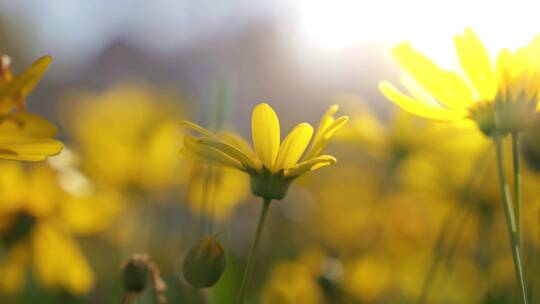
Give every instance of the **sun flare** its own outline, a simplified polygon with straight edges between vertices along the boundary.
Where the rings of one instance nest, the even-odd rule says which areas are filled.
[[[539,4],[532,1],[520,0],[511,6],[496,2],[477,1],[473,2],[461,0],[445,3],[421,0],[400,1],[392,0],[370,1],[344,0],[299,0],[297,4],[297,16],[300,30],[307,40],[323,49],[339,49],[376,42],[388,47],[406,39],[432,58],[447,65],[456,63],[451,42],[447,38],[467,27],[472,27],[482,36],[490,51],[495,52],[503,47],[512,48],[525,43],[538,32],[540,26],[535,15]],[[489,8],[489,14],[485,13]]]

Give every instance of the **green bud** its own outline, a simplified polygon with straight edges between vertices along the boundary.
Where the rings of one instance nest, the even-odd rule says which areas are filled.
[[[184,260],[183,267],[183,273],[186,280],[195,288],[204,288],[213,286],[217,282],[224,271],[226,262],[223,246],[220,243],[215,237],[205,237],[194,246],[190,250]]]
[[[280,200],[284,198],[289,188],[291,181],[296,177],[290,177],[284,176],[282,171],[275,173],[273,173],[264,166],[260,172],[250,172],[251,182],[251,188],[253,195],[261,197],[268,199],[276,200]]]
[[[142,292],[147,286],[149,272],[148,265],[149,260],[147,256],[139,254],[134,254],[127,260],[123,267],[123,279],[126,290],[130,292]]]

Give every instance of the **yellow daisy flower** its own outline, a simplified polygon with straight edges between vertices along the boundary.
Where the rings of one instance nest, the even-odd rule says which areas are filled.
[[[455,46],[462,71],[448,71],[438,66],[425,56],[418,52],[407,42],[401,43],[393,49],[393,55],[408,74],[401,76],[400,82],[410,94],[403,93],[386,80],[380,83],[379,88],[386,97],[410,113],[430,119],[442,121],[458,121],[466,119],[472,119],[487,136],[496,133],[502,134],[522,130],[538,108],[538,102],[540,86],[540,35],[526,46],[513,53],[506,49],[499,52],[496,62],[492,62],[484,45],[472,29],[466,29],[464,33],[455,37]]]
[[[37,84],[46,70],[52,59],[50,56],[45,56],[38,59],[27,69],[17,76],[13,75],[10,66],[11,60],[8,56],[0,55],[0,158],[5,159],[33,161],[37,161],[42,160],[49,156],[58,154],[63,147],[62,143],[52,138],[57,132],[56,127],[46,120],[34,115],[24,112],[25,108],[25,99]],[[13,108],[18,108],[21,112],[12,112]]]
[[[42,287],[53,290],[64,290],[74,295],[88,294],[95,282],[94,274],[86,257],[76,238],[80,235],[91,235],[106,229],[120,211],[116,202],[117,196],[91,190],[77,191],[75,185],[68,185],[64,175],[68,172],[59,172],[44,164],[40,164],[27,169],[17,162],[0,162],[0,243],[2,250],[2,257],[0,261],[0,292],[15,293],[23,289],[28,279],[26,274],[30,273]],[[73,178],[74,171],[72,170],[69,177]]]
[[[337,105],[330,107],[323,117],[314,136],[312,126],[306,123],[299,123],[282,142],[280,138],[280,126],[278,118],[273,109],[267,103],[261,103],[254,108],[252,116],[252,135],[254,149],[242,138],[238,135],[226,132],[214,133],[192,122],[182,121],[181,124],[194,130],[202,135],[201,137],[188,136],[184,138],[184,152],[200,160],[238,169],[249,174],[251,178],[251,186],[253,194],[264,198],[281,200],[285,195],[291,181],[302,174],[326,166],[336,164],[336,159],[329,155],[319,155],[335,132],[347,122],[348,117],[344,116],[334,119],[333,115],[339,110]],[[306,151],[311,140],[311,147]],[[299,161],[305,152],[303,160]]]

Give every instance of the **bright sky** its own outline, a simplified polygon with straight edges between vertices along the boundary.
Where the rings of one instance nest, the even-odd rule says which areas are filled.
[[[453,37],[469,26],[473,28],[493,53],[503,47],[515,48],[530,41],[540,30],[540,1],[511,0],[501,1],[456,0],[450,1],[418,0],[298,0],[296,8],[299,22],[304,34],[323,48],[345,48],[352,45],[377,42],[387,46],[393,45],[403,40],[411,41],[419,49],[442,63],[449,63],[454,56]]]
[[[47,1],[35,0],[16,1],[0,0],[0,15],[8,14],[22,24],[28,25],[38,40],[39,53],[50,52],[75,60],[79,57],[87,56],[97,51],[117,36],[125,36],[137,43],[161,50],[173,49],[207,33],[225,31],[236,26],[245,26],[250,20],[280,18],[297,27],[286,32],[295,34],[299,40],[324,49],[341,49],[360,44],[373,44],[390,46],[402,40],[409,40],[422,51],[440,61],[449,63],[454,56],[452,37],[469,25],[473,28],[493,52],[502,47],[514,47],[524,44],[540,31],[540,1],[522,0],[493,1],[457,0],[450,1],[420,0],[282,0],[269,1],[259,0],[201,0],[197,1],[183,0],[120,0],[114,1],[102,0],[88,1],[54,0]]]

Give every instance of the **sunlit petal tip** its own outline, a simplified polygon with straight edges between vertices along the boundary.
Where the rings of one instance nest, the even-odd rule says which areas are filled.
[[[257,111],[259,109],[264,109],[266,111],[270,110],[273,111],[275,110],[267,103],[260,103],[258,104],[254,107],[253,112]]]
[[[301,122],[303,123],[299,123],[296,127],[295,125],[295,128],[302,128],[309,129],[313,130],[313,126],[312,128],[311,124],[305,122]]]
[[[473,29],[471,28],[473,27],[466,27],[463,33],[464,38],[465,37],[470,36],[477,37],[477,35]]]
[[[44,55],[36,60],[33,64],[37,64],[47,66],[53,61],[53,57],[50,55]]]
[[[342,124],[346,124],[349,120],[350,119],[349,116],[345,115],[344,116],[340,116],[337,120],[336,118],[336,121],[340,121]]]
[[[399,54],[404,51],[409,51],[413,49],[413,48],[410,42],[406,41],[403,41],[401,42],[392,48],[392,52],[394,55]]]
[[[339,105],[338,104],[334,104],[332,105],[328,108],[328,109],[325,114],[326,117],[326,115],[330,116],[335,114],[339,109]]]
[[[292,168],[285,171],[286,176],[298,176],[310,171],[311,171],[327,166],[336,164],[337,160],[333,156],[327,155],[321,155],[316,157],[302,162],[298,164]]]

